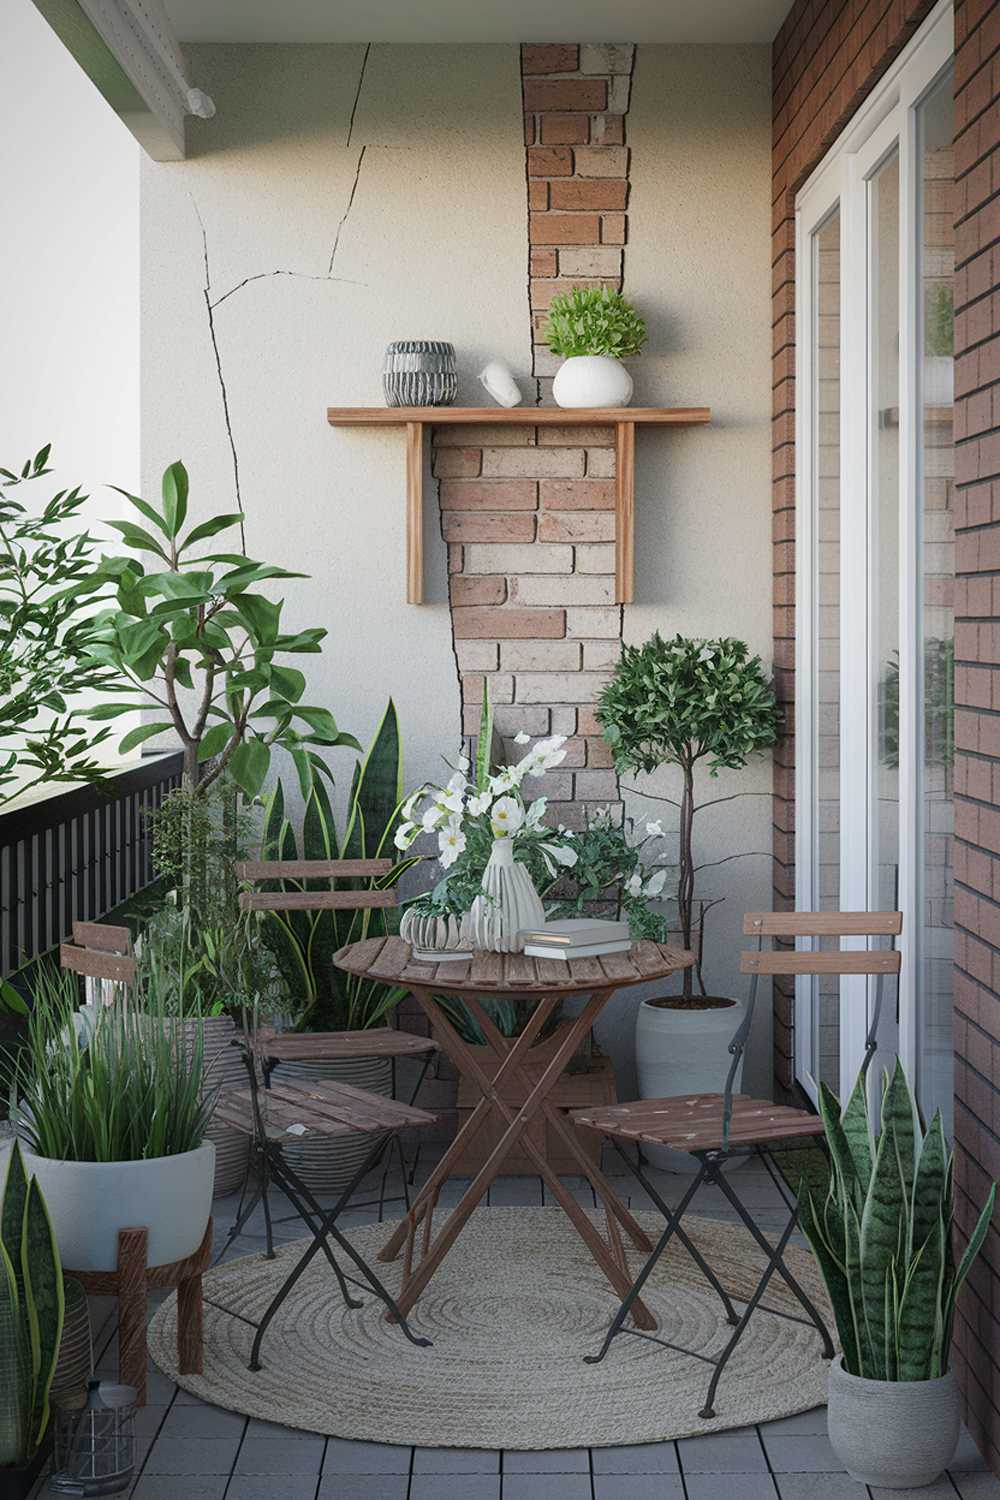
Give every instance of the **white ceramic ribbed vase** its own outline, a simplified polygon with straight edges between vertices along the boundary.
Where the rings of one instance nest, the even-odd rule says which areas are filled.
[[[495,839],[482,881],[482,894],[476,898],[463,921],[463,938],[475,949],[499,952],[522,952],[524,945],[519,935],[522,929],[539,927],[545,920],[544,908],[525,866],[514,860],[514,841],[507,836]]]

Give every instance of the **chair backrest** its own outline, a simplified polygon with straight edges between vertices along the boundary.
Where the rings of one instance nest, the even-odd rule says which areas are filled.
[[[59,954],[61,967],[89,979],[125,984],[133,983],[136,973],[136,963],[134,959],[131,934],[128,928],[92,922],[73,921],[72,943],[61,943]]]
[[[269,891],[242,891],[239,899],[241,909],[271,911],[336,909],[340,910],[390,908],[398,906],[398,894],[395,889],[331,890],[307,890],[304,882],[318,879],[349,878],[375,878],[390,874],[394,867],[393,859],[336,860],[238,861],[235,866],[236,879],[249,883],[265,881],[303,882],[300,889]]]

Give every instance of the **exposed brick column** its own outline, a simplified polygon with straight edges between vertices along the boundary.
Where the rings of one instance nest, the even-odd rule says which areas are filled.
[[[626,143],[626,115],[629,107],[635,48],[632,44],[534,44],[521,47],[529,215],[529,281],[535,375],[539,400],[548,399],[559,359],[550,353],[541,336],[553,295],[574,287],[611,287],[621,291],[627,226],[629,152]]]
[[[955,766],[955,963],[954,990],[956,1181],[957,1219],[960,1237],[969,1233],[992,1179],[1000,1178],[1000,641],[1000,201],[995,194],[1000,175],[1000,5],[958,0],[955,11],[956,133],[954,155],[956,206],[955,338],[955,520],[957,563],[955,614],[956,761]],[[966,1424],[996,1471],[1000,1468],[1000,1239],[994,1229],[961,1297],[956,1322],[956,1365],[963,1388]]]

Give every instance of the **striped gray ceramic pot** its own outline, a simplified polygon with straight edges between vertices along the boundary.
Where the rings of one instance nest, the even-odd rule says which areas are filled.
[[[203,1050],[205,1087],[212,1090],[244,1085],[248,1081],[240,1050],[232,1044],[236,1029],[234,1021],[228,1016],[205,1017],[200,1023],[203,1029]],[[250,1143],[248,1137],[242,1132],[213,1118],[206,1128],[205,1139],[213,1142],[216,1147],[214,1197],[224,1197],[240,1188],[245,1177]],[[193,1046],[198,1020],[185,1018],[180,1023],[184,1030],[186,1049]]]
[[[954,1376],[950,1371],[942,1377],[924,1381],[884,1382],[857,1377],[845,1372],[840,1355],[829,1367],[828,1426],[831,1447],[854,1480],[879,1488],[912,1489],[932,1484],[951,1462],[957,1448],[960,1431],[960,1396]]]
[[[337,1192],[346,1187],[379,1137],[378,1132],[354,1134],[340,1138],[319,1137],[293,1144],[292,1136],[283,1142],[283,1153],[289,1165],[313,1193],[326,1194]],[[325,1079],[341,1082],[389,1098],[392,1093],[392,1066],[389,1058],[354,1058],[344,1060],[283,1062],[274,1069],[273,1079]]]
[[[60,1344],[52,1381],[51,1396],[56,1397],[84,1388],[93,1371],[93,1354],[92,1333],[88,1298],[81,1283],[73,1277],[65,1277],[64,1282],[65,1314]]]
[[[387,405],[391,407],[412,406],[447,406],[454,401],[457,390],[455,351],[451,343],[438,341],[408,340],[391,343],[386,350],[383,369],[383,387]]]

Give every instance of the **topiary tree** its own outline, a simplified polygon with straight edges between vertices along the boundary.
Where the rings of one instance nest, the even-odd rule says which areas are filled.
[[[693,853],[696,764],[706,760],[712,778],[722,769],[742,769],[753,755],[775,744],[781,717],[774,691],[761,662],[742,641],[733,638],[701,639],[677,635],[667,642],[657,632],[641,647],[624,646],[621,660],[600,698],[597,711],[618,772],[638,771],[650,774],[666,764],[678,766],[682,779],[679,825],[678,916],[684,947],[691,947],[696,869]],[[684,971],[684,995],[691,995],[691,971]]]

